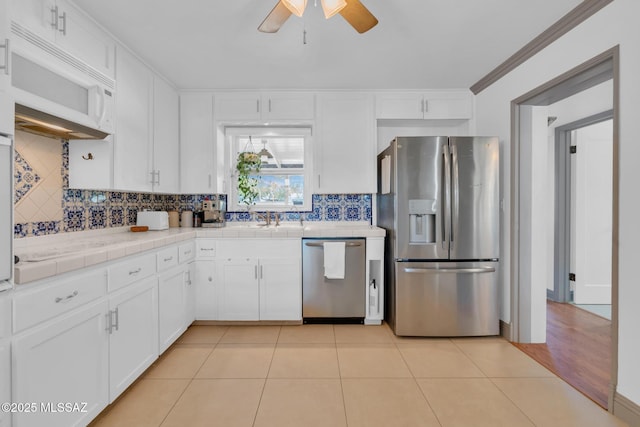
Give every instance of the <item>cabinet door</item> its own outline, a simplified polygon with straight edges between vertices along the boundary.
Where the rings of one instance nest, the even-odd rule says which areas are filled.
[[[259,93],[251,92],[241,92],[239,93],[219,93],[214,96],[215,101],[214,114],[216,120],[258,120],[261,116],[261,98]]]
[[[186,329],[185,314],[187,301],[186,296],[185,269],[181,266],[164,274],[159,277],[158,289],[159,339],[159,351],[161,355]]]
[[[273,259],[260,259],[259,264],[260,294],[260,320],[301,320],[302,316],[302,294],[301,271],[301,260],[298,258],[275,258]]]
[[[55,0],[11,0],[11,14],[12,20],[22,25],[32,32],[43,38],[52,42],[55,40],[55,28],[57,20],[56,13],[56,4]]]
[[[80,10],[65,0],[57,0],[58,14],[58,30],[56,34],[56,43],[63,49],[75,57],[80,59],[109,77],[113,78],[115,73],[115,43],[91,20]]]
[[[153,136],[153,168],[156,174],[153,188],[155,192],[175,194],[179,192],[179,100],[177,92],[163,80],[154,77],[153,118],[154,127]]]
[[[195,308],[196,312],[195,316],[196,320],[218,320],[218,315],[217,274],[216,261],[197,261],[195,267]]]
[[[328,194],[335,193],[375,193],[376,189],[375,168],[376,161],[374,132],[375,122],[373,115],[373,100],[372,95],[363,93],[329,93],[318,95],[318,138],[316,142],[316,170],[318,171],[316,193]]]
[[[465,91],[433,91],[425,94],[424,105],[424,119],[471,119],[473,116],[473,104],[471,92]]]
[[[106,324],[107,302],[100,301],[61,317],[57,320],[31,329],[14,337],[12,354],[13,402],[34,402],[38,405],[54,405],[58,402],[79,403],[86,402],[85,412],[52,412],[55,407],[49,409],[38,406],[36,413],[14,413],[14,425],[22,427],[58,426],[63,427],[87,425],[107,405],[108,395],[108,342]]]
[[[423,119],[423,114],[425,107],[423,94],[411,92],[401,92],[397,93],[382,93],[376,95],[376,119]]]
[[[185,318],[185,328],[188,328],[196,318],[196,286],[195,282],[196,272],[196,262],[191,262],[186,265],[185,278],[185,295],[186,299]]]
[[[252,258],[234,258],[221,261],[220,270],[219,311],[219,320],[259,320],[259,299],[258,276],[258,264],[256,259]]]
[[[11,85],[9,63],[11,54],[9,41],[10,37],[9,0],[0,0],[0,92],[5,91],[9,89]],[[6,133],[2,127],[0,125],[0,133]],[[5,97],[7,94],[0,93],[0,97]],[[0,122],[3,120],[0,117]],[[0,107],[0,114],[2,110]]]
[[[90,189],[105,190],[113,188],[113,136],[109,135],[105,140],[96,141],[92,140],[69,140],[69,188],[74,189],[81,189],[85,190]],[[87,161],[91,153],[92,159]]]
[[[312,93],[290,92],[275,92],[264,94],[261,99],[261,111],[263,119],[276,120],[313,120],[315,115],[314,100],[314,96]]]
[[[180,190],[182,194],[210,194],[215,192],[214,147],[215,143],[213,121],[213,95],[206,93],[182,93],[180,97]]]
[[[152,191],[151,164],[151,108],[153,77],[150,71],[136,58],[124,48],[119,48],[116,72],[117,90],[116,103],[117,111],[116,132],[114,154],[114,185],[117,190],[148,192]]]
[[[110,363],[109,372],[109,403],[113,402],[141,373],[155,361],[158,356],[158,312],[157,279],[149,278],[114,294],[109,300],[109,313],[107,317],[111,324],[109,338],[109,359]]]
[[[10,346],[9,340],[0,340],[0,403],[12,402],[11,395],[11,369]],[[9,424],[11,413],[0,411],[0,427],[5,427],[11,425]]]

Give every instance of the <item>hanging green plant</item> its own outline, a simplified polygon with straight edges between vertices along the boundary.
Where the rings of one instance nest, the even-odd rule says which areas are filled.
[[[258,188],[258,178],[255,176],[260,172],[261,164],[261,160],[257,153],[248,151],[244,151],[239,153],[237,158],[236,169],[238,173],[238,199],[239,203],[244,203],[248,207],[254,204],[259,195]]]

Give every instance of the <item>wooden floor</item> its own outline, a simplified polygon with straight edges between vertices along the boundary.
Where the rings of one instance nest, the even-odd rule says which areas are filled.
[[[547,301],[547,344],[522,344],[514,343],[514,345],[543,365],[598,404],[606,409],[608,405],[608,393],[611,369],[611,321],[576,307],[571,304],[564,304]]]

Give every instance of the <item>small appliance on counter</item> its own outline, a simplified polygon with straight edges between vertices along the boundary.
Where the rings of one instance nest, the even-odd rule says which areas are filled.
[[[220,228],[225,226],[225,210],[224,202],[219,200],[215,201],[209,200],[207,199],[202,202],[201,225],[202,227],[215,228]]]
[[[147,226],[149,230],[165,230],[169,229],[169,219],[168,212],[164,211],[138,211],[137,216],[136,226]]]

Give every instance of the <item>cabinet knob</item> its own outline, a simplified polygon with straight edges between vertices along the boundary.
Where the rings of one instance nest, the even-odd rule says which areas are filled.
[[[209,282],[212,282],[213,281],[211,276],[209,276],[208,279]]]

